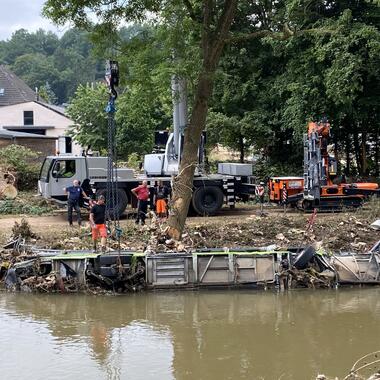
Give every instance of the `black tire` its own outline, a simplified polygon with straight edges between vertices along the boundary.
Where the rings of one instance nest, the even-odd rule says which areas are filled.
[[[200,187],[195,190],[192,197],[192,205],[197,214],[202,216],[207,215],[213,215],[220,210],[223,204],[224,198],[223,192],[219,187],[213,186],[206,186],[204,187]]]
[[[118,198],[119,200],[117,209],[114,209],[114,205],[112,203],[110,206],[110,216],[112,219],[115,215],[116,216],[120,218],[127,206],[128,202],[128,198],[126,192],[122,189],[118,189]],[[97,197],[102,194],[107,200],[107,190],[105,189],[101,189],[96,192]]]
[[[307,268],[309,263],[311,260],[316,254],[316,253],[315,249],[311,246],[307,247],[303,251],[298,254],[293,264],[294,267],[300,270],[305,269]]]

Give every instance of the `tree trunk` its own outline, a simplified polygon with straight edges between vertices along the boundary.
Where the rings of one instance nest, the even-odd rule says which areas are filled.
[[[367,160],[367,149],[366,145],[367,141],[367,135],[366,130],[365,132],[363,128],[362,134],[361,149],[361,164],[363,176],[368,174],[367,169],[368,169]]]
[[[209,100],[213,89],[213,77],[220,59],[221,54],[235,14],[237,6],[237,0],[225,0],[224,6],[220,16],[216,17],[214,13],[215,9],[211,0],[203,0],[203,14],[202,37],[201,45],[203,57],[202,70],[198,77],[197,87],[189,124],[185,130],[184,138],[183,153],[178,175],[174,178],[172,203],[168,223],[169,226],[168,235],[176,240],[180,239],[184,228],[192,193],[194,172],[198,162],[198,147],[202,132],[205,126]],[[211,25],[217,25],[216,30],[212,31]]]
[[[245,149],[243,136],[240,132],[239,137],[239,147],[240,157],[239,159],[240,163],[244,163],[245,153]]]
[[[359,174],[360,176],[362,173],[361,161],[360,156],[360,149],[358,133],[356,129],[355,129],[353,133],[353,137],[355,153],[356,162]]]
[[[212,88],[212,80],[210,75],[202,73],[199,78],[197,91],[194,105],[191,116],[190,123],[185,130],[182,160],[180,166],[179,174],[174,178],[172,204],[168,221],[169,227],[169,235],[174,239],[179,240],[183,231],[192,195],[194,171],[198,163],[198,150],[200,138],[205,125],[208,106],[208,100],[210,96]]]
[[[375,165],[375,176],[378,177],[380,173],[379,158],[379,134],[376,130],[375,137],[375,153],[374,157]]]
[[[348,132],[346,134],[345,148],[346,152],[346,168],[345,172],[346,176],[349,176],[350,174],[351,156],[351,145],[350,136]]]

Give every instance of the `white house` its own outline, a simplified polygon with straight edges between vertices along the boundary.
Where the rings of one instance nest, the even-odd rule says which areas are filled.
[[[56,147],[58,151],[58,137],[66,135],[69,126],[73,124],[72,120],[66,115],[63,107],[54,106],[43,102],[38,99],[38,95],[19,78],[7,68],[0,64],[0,131],[5,130],[12,132],[32,133],[35,140],[34,144],[38,149],[38,136],[41,136],[41,142],[47,138],[56,140]],[[66,141],[66,153],[81,154],[82,148],[67,138]]]

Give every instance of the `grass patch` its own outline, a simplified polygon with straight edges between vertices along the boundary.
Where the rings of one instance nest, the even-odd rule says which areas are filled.
[[[26,192],[20,192],[17,198],[13,200],[8,199],[4,200],[0,200],[0,215],[17,215],[21,214],[28,215],[32,215],[36,216],[41,215],[48,214],[54,211],[57,208],[52,205],[46,200],[39,197],[36,197],[34,193]]]
[[[375,220],[380,218],[380,198],[376,197],[372,197],[369,201],[364,203],[362,207],[358,208],[356,211],[356,215],[358,215],[369,220],[375,221]]]

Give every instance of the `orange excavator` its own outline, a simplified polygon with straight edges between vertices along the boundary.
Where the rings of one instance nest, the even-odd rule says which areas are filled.
[[[378,183],[371,183],[361,182],[348,184],[344,180],[338,181],[337,170],[337,163],[336,158],[328,154],[328,140],[330,136],[330,124],[325,118],[320,122],[308,122],[308,132],[304,136],[304,164],[303,191],[297,194],[291,195],[287,198],[287,203],[300,205],[305,210],[311,210],[315,208],[328,210],[341,209],[345,207],[350,208],[356,208],[361,206],[365,200],[371,196],[380,196],[380,191]]]

